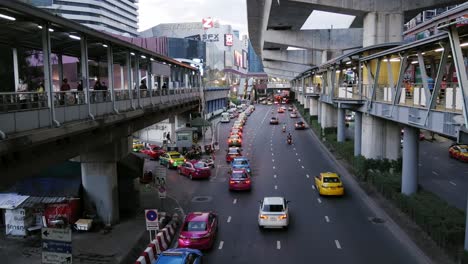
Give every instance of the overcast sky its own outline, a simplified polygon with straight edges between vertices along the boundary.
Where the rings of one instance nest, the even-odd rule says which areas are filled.
[[[246,0],[139,0],[139,32],[162,23],[201,22],[202,18],[210,17],[221,22],[221,24],[228,24],[233,26],[233,28],[239,30],[241,35],[248,34],[247,21]],[[334,28],[348,28],[354,17],[318,11],[314,11],[312,15],[304,24],[303,29],[317,29],[330,28],[332,24]]]

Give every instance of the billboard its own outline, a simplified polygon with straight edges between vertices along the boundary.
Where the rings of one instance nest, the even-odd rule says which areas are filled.
[[[203,18],[202,21],[203,28],[206,29],[213,28],[214,26],[214,20],[210,17],[206,18]]]
[[[242,51],[242,67],[245,69],[247,69],[247,59],[248,61],[247,56],[248,58],[247,54],[247,51],[243,50]]]
[[[242,54],[238,51],[234,51],[234,66],[242,67]]]
[[[233,34],[225,34],[225,46],[233,46]]]

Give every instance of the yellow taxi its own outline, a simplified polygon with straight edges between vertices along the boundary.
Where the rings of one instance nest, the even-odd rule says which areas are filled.
[[[168,169],[171,168],[176,168],[180,165],[184,163],[186,160],[183,155],[178,152],[174,151],[170,151],[160,156],[160,165],[166,166]]]
[[[315,185],[320,195],[325,195],[340,196],[344,195],[344,189],[343,184],[340,178],[336,173],[326,172],[324,173],[320,173],[320,175],[319,176],[315,176]]]
[[[133,152],[139,152],[140,150],[144,148],[144,144],[140,141],[136,139],[133,139],[132,148]]]

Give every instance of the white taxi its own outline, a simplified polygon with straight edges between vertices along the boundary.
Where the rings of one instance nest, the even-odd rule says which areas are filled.
[[[289,223],[289,214],[288,205],[289,201],[282,197],[264,197],[260,204],[258,216],[258,224],[260,229],[267,227],[270,228],[287,228]]]

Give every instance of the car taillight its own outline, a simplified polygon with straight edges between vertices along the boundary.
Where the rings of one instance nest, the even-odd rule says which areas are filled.
[[[230,184],[234,184],[236,182],[232,180],[229,181]]]
[[[233,142],[229,139],[228,142],[229,143]]]
[[[186,239],[187,237],[183,235],[179,235],[179,238]]]
[[[170,160],[171,165],[173,162],[174,164],[174,160]]]
[[[264,215],[260,215],[260,219],[268,219],[268,217]]]
[[[242,142],[242,140],[240,139],[237,141]]]
[[[246,184],[250,184],[252,182],[250,180],[246,180],[245,182]]]
[[[279,217],[280,220],[288,218],[287,217],[287,215],[285,214],[281,215]]]

